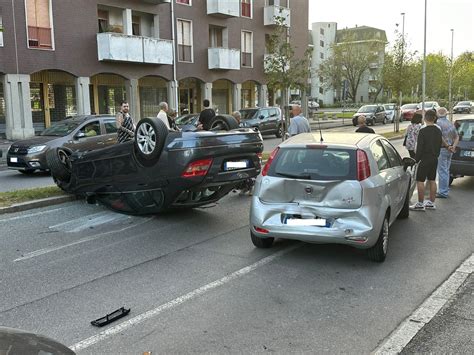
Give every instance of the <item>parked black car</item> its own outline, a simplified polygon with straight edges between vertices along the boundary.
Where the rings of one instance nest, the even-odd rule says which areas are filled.
[[[240,127],[245,127],[258,128],[262,135],[275,134],[278,139],[283,135],[284,129],[284,123],[281,112],[280,108],[276,107],[265,107],[263,108],[249,108],[238,110],[241,114],[241,118]]]
[[[474,118],[462,118],[455,121],[455,125],[458,131],[459,137],[460,137],[458,147],[452,157],[450,169],[450,185],[456,177],[467,176],[474,176]]]
[[[211,123],[216,131],[199,131],[193,130],[169,131],[163,122],[156,118],[146,118],[139,121],[134,140],[97,150],[85,152],[72,152],[65,148],[58,148],[47,153],[48,162],[51,168],[51,173],[58,186],[66,192],[86,196],[89,202],[96,200],[115,210],[132,214],[147,214],[175,208],[191,208],[214,203],[231,191],[242,182],[259,174],[261,168],[259,156],[264,148],[261,133],[252,129],[238,128],[238,122],[230,115],[217,115]]]
[[[50,170],[46,160],[46,152],[50,149],[58,147],[65,147],[72,151],[81,150],[92,150],[116,143],[116,121],[114,116],[108,115],[98,116],[94,115],[78,116],[53,123],[50,127],[46,128],[40,135],[27,139],[16,141],[12,144],[8,150],[7,157],[7,165],[9,169],[14,169],[24,174],[31,174],[38,170],[43,171]]]
[[[462,102],[458,102],[453,108],[453,113],[466,113],[470,114],[472,111],[474,105],[472,102],[468,101],[460,101]]]
[[[385,124],[387,121],[387,116],[384,107],[381,105],[375,104],[373,105],[365,105],[360,108],[353,116],[352,122],[353,126],[357,126],[358,122],[358,117],[362,115],[366,116],[366,125],[375,125],[375,123],[381,123]]]

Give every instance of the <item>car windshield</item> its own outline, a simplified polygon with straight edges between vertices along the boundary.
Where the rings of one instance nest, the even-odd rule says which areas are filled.
[[[458,126],[458,131],[460,138],[461,141],[474,141],[474,120],[464,120],[460,122],[456,122],[456,126]]]
[[[466,106],[464,105],[470,106],[470,102],[468,101],[462,101],[464,102],[460,102],[456,105],[461,105]]]
[[[401,108],[405,110],[407,110],[411,109],[416,110],[418,106],[417,104],[405,104],[407,105],[403,105]]]
[[[256,109],[242,109],[244,110],[240,110],[241,115],[241,119],[244,120],[250,119],[254,118],[255,115],[258,110]]]
[[[193,124],[194,119],[198,116],[195,115],[183,115],[176,118],[176,124],[180,126],[189,124]]]
[[[65,136],[69,134],[77,128],[80,122],[72,121],[63,121],[61,122],[54,123],[49,127],[47,128],[39,135],[44,136]]]
[[[376,106],[372,105],[365,105],[367,106],[363,106],[357,111],[360,113],[362,113],[375,112],[376,108]]]
[[[388,105],[384,105],[384,108],[387,110],[393,110],[395,109],[395,105],[391,104],[386,104]]]
[[[333,149],[329,148],[319,149],[297,148],[290,148],[286,149],[281,149],[270,168],[268,176],[295,178],[313,180],[351,180],[356,179],[356,175],[355,150],[345,149]]]

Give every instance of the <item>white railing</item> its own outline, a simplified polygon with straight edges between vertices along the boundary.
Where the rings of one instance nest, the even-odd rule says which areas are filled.
[[[270,26],[277,25],[278,23],[277,19],[280,18],[282,19],[282,24],[286,26],[286,27],[290,27],[291,23],[290,22],[291,13],[290,9],[285,7],[272,5],[264,7],[264,26]]]
[[[227,17],[240,17],[240,1],[232,0],[207,0],[207,15],[213,15]]]
[[[240,70],[240,50],[236,49],[224,48],[208,48],[208,69],[219,69],[236,70]]]

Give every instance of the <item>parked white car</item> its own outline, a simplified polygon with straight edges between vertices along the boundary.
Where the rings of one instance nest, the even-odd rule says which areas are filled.
[[[392,123],[393,123],[395,115],[396,104],[384,104],[384,110],[385,108],[387,122]]]

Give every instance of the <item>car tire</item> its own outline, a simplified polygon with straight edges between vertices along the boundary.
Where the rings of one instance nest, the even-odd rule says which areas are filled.
[[[383,118],[382,124],[383,123],[384,126],[386,124],[388,120],[386,116]]]
[[[46,152],[46,160],[52,176],[55,179],[60,181],[67,182],[70,180],[71,176],[72,167],[70,159],[72,152],[70,149],[63,147],[53,148]]]
[[[255,247],[260,248],[269,248],[273,245],[274,239],[273,237],[262,238],[258,237],[251,231],[250,233],[252,242]]]
[[[35,171],[37,169],[25,169],[23,170],[17,170],[21,173],[27,175],[32,175]]]
[[[277,138],[281,138],[283,136],[284,130],[283,128],[283,124],[280,124],[278,127],[277,131],[275,135]]]
[[[161,154],[168,134],[168,128],[162,120],[158,118],[143,118],[138,122],[134,139],[134,148],[135,154],[139,161],[152,162],[156,162]]]
[[[369,259],[376,262],[383,262],[386,258],[388,247],[389,227],[389,223],[388,216],[387,214],[384,218],[381,229],[376,244],[372,247],[367,250],[367,254]]]
[[[239,124],[238,122],[233,116],[229,115],[218,115],[214,117],[213,117],[210,123],[210,130],[215,131],[221,130],[228,131],[230,130],[239,128]]]
[[[410,190],[410,186],[411,182],[410,181],[408,188],[408,189],[403,206],[399,213],[397,217],[397,219],[405,219],[409,217],[409,213],[410,211],[409,207],[410,201],[410,194],[409,196]]]

